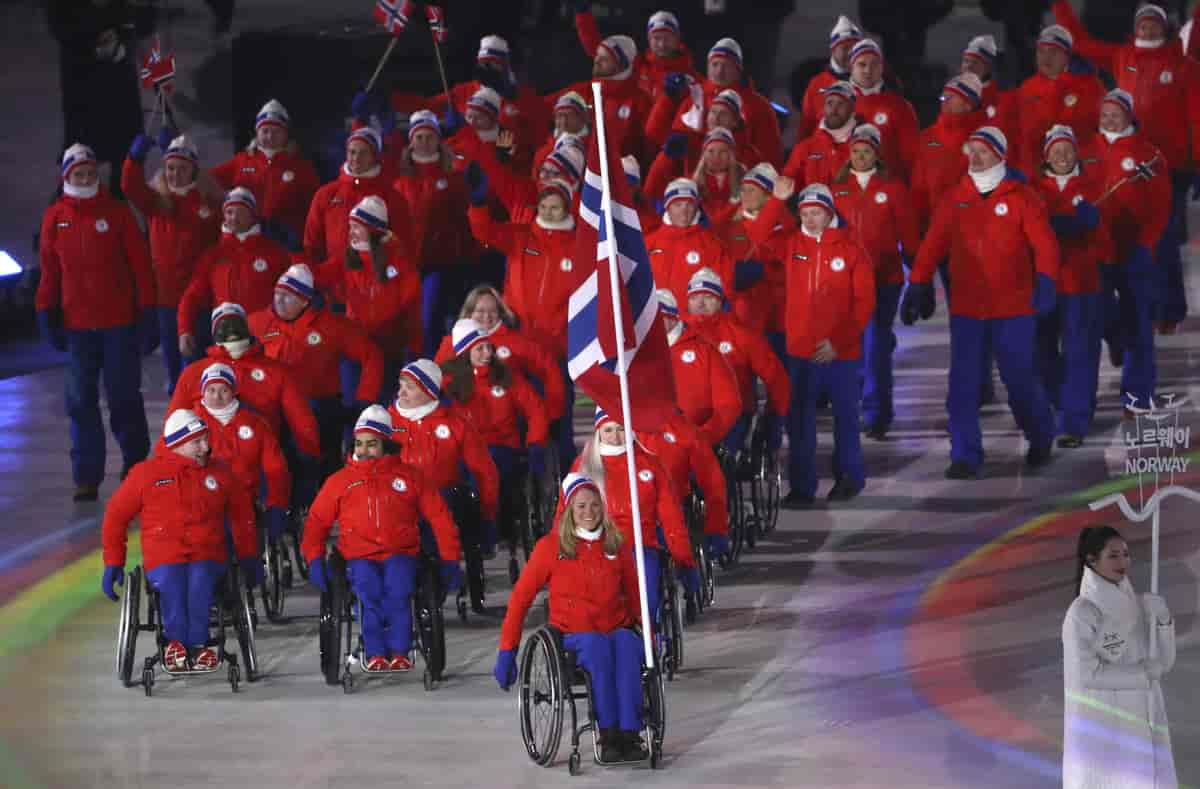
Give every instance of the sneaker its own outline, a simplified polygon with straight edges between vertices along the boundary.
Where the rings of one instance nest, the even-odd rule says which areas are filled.
[[[885,440],[888,432],[888,426],[880,424],[869,424],[863,426],[862,432],[869,438],[876,441],[881,441]]]
[[[218,665],[218,656],[214,650],[206,647],[200,650],[196,655],[193,661],[192,666],[193,670],[198,671],[208,671],[215,670]]]
[[[163,654],[163,664],[165,669],[169,671],[182,671],[187,670],[188,657],[187,650],[180,641],[171,641],[167,646]]]
[[[813,506],[815,499],[811,496],[806,496],[796,491],[791,491],[781,500],[780,507],[786,510],[804,510],[809,509]]]
[[[93,502],[98,500],[98,485],[86,484],[81,484],[76,487],[73,496],[73,501],[78,502]]]
[[[955,480],[970,480],[977,479],[978,475],[977,469],[971,468],[965,461],[953,461],[944,473],[945,478]]]
[[[1060,436],[1057,440],[1057,446],[1060,448],[1077,448],[1083,445],[1083,438],[1080,436],[1067,434]]]
[[[413,668],[413,662],[405,655],[397,655],[392,658],[389,664],[389,669],[392,671],[404,672],[409,671]]]
[[[605,764],[619,762],[624,759],[623,732],[609,728],[604,728],[599,731],[600,749],[600,761]]]
[[[622,758],[626,761],[642,761],[649,758],[649,753],[641,737],[639,732],[631,731],[621,731],[620,735],[622,746]]]
[[[390,661],[385,656],[377,655],[369,658],[365,666],[365,670],[369,672],[386,671],[390,669]]]
[[[1040,467],[1048,463],[1052,458],[1053,442],[1041,448],[1030,447],[1026,454],[1025,459],[1027,467],[1032,469]]]
[[[856,497],[861,491],[862,487],[856,487],[851,483],[844,479],[840,479],[835,482],[833,488],[827,493],[827,501],[833,502],[838,501],[847,501]]]

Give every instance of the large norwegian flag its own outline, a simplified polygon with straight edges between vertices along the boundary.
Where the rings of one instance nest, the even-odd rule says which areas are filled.
[[[375,20],[387,31],[394,36],[398,36],[406,30],[416,9],[415,0],[376,0],[373,13]]]
[[[654,280],[637,211],[619,159],[620,140],[606,141],[614,232],[619,272],[619,298],[633,431],[657,431],[676,411],[673,371],[665,329],[659,314]],[[602,201],[604,185],[600,168],[599,134],[590,136],[588,162],[582,188],[577,235],[576,260],[589,267],[590,274],[569,299],[568,350],[568,370],[571,378],[609,414],[622,414],[616,333],[610,274],[610,245]]]

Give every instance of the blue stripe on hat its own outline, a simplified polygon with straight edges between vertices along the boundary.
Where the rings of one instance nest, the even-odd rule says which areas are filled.
[[[205,370],[201,377],[201,392],[211,382],[215,379],[219,379],[228,385],[231,390],[236,390],[236,379],[232,371],[218,368],[214,370],[215,365]]]
[[[676,18],[668,12],[667,14],[656,14],[651,17],[647,25],[647,34],[662,29],[667,29],[679,34],[680,28]]]
[[[374,420],[368,419],[359,422],[355,426],[354,431],[358,432],[362,430],[370,430],[379,433],[384,436],[390,438],[392,433],[391,427],[384,423]]]
[[[388,223],[357,207],[351,211],[351,218],[371,227],[381,230],[388,230]]]
[[[698,192],[693,188],[688,186],[686,187],[677,187],[667,191],[664,195],[664,205],[668,205],[675,199],[690,199],[698,202]]]
[[[815,202],[828,209],[831,213],[835,213],[835,209],[831,197],[823,193],[814,191],[804,193],[799,201],[801,205],[808,203]]]
[[[301,296],[311,300],[316,296],[316,290],[305,283],[295,278],[285,274],[279,280],[278,285],[294,291]]]
[[[459,354],[470,348],[476,342],[488,336],[477,330],[472,330],[462,337],[453,345],[455,353]]]
[[[608,414],[601,406],[597,406],[594,417],[594,427],[598,428],[602,422],[608,419]]]
[[[977,139],[981,140],[991,147],[1002,158],[1006,158],[1006,145],[999,139],[987,131],[981,129],[975,131],[970,135],[970,139]]]
[[[477,55],[477,60],[488,57],[507,62],[510,53],[488,47],[486,47],[481,49]]]
[[[288,118],[279,113],[273,112],[261,112],[256,116],[255,123],[256,127],[267,122],[274,122],[284,126],[288,126],[289,122]]]
[[[577,182],[582,179],[582,175],[577,168],[573,166],[566,156],[557,151],[550,153],[549,159],[551,159],[571,176]]]
[[[564,504],[569,502],[573,495],[583,488],[589,487],[599,492],[599,488],[593,480],[585,476],[578,474],[571,474],[563,483],[563,497]]]
[[[626,54],[621,47],[611,44],[602,42],[602,46],[611,53],[618,62],[620,66],[620,71],[624,71],[625,69],[629,68],[631,64]]]
[[[664,303],[660,301],[659,306],[660,311],[665,314],[674,317],[679,317],[679,310],[677,306]]]
[[[721,56],[726,57],[740,64],[742,63],[742,59],[736,51],[731,48],[722,46],[714,46],[710,51],[708,55],[710,59],[715,56]]]
[[[200,418],[189,422],[182,428],[170,434],[164,436],[164,443],[168,448],[172,448],[182,443],[191,437],[207,431],[207,426]]]
[[[408,375],[416,381],[433,399],[440,399],[440,387],[415,363],[411,363],[402,368],[401,375]]]
[[[982,97],[966,84],[964,81],[956,79],[947,84],[945,90],[951,90],[959,93],[972,102],[977,105],[982,104]]]
[[[701,292],[710,292],[724,299],[725,294],[722,286],[714,281],[706,279],[702,279],[689,284],[688,292],[689,294]]]
[[[760,187],[769,194],[773,192],[774,188],[774,184],[770,181],[766,175],[760,172],[755,172],[751,171],[743,178],[743,182],[749,181]]]
[[[97,161],[93,152],[89,149],[86,154],[71,157],[64,160],[62,165],[61,172],[64,177],[69,171],[74,167],[78,165],[90,162],[94,163]]]

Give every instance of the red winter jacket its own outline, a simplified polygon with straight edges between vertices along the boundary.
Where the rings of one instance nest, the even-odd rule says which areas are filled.
[[[983,112],[953,114],[942,111],[936,122],[921,133],[918,147],[919,151],[911,182],[911,193],[919,227],[923,233],[927,231],[936,208],[941,205],[946,195],[957,186],[968,170],[968,161],[963,149],[968,137],[973,131],[989,122]]]
[[[344,164],[337,179],[319,187],[308,208],[303,237],[304,255],[314,266],[329,258],[342,257],[349,246],[349,214],[364,197],[375,196],[383,199],[387,207],[389,228],[396,239],[398,251],[407,260],[413,260],[418,249],[413,240],[413,224],[407,200],[394,189],[391,177],[380,168],[380,173],[372,177],[353,176],[347,173]]]
[[[759,93],[749,83],[719,86],[706,78],[702,79],[705,110],[711,103],[712,99],[722,91],[728,89],[736,90],[743,102],[743,113],[750,144],[761,157],[761,161],[777,166],[782,160],[783,152],[779,124],[770,101]],[[681,125],[683,116],[693,109],[692,101],[685,97],[677,112],[675,123]]]
[[[347,266],[347,250],[336,253],[313,271],[315,283],[319,290],[343,294],[347,308],[346,315],[356,326],[363,330],[388,358],[402,358],[407,352],[419,353],[422,344],[421,301],[421,278],[411,258],[404,254],[397,238],[392,235],[379,246],[385,279],[381,281],[375,270],[375,265],[369,252],[348,252],[358,256],[359,268],[353,269]]]
[[[657,457],[667,473],[674,494],[679,501],[685,500],[691,491],[691,481],[693,476],[705,503],[705,517],[704,534],[728,535],[728,508],[725,476],[711,446],[703,441],[697,430],[681,414],[663,425],[661,430],[651,433],[640,433],[638,438],[649,452]]]
[[[128,157],[123,164],[121,187],[130,203],[146,218],[149,231],[150,254],[155,282],[156,306],[177,307],[203,252],[218,241],[220,235],[221,213],[219,204],[207,198],[199,188],[193,188],[183,195],[172,194],[167,198],[150,189],[146,182],[142,164]]]
[[[784,309],[786,297],[786,272],[775,244],[775,237],[783,228],[783,224],[777,224],[766,242],[757,243],[750,238],[748,226],[757,221],[757,215],[748,217],[743,209],[739,209],[728,221],[714,228],[734,261],[753,259],[764,264],[764,274],[761,280],[749,288],[737,293],[733,303],[734,313],[743,324],[756,332],[782,332],[784,328]]]
[[[320,180],[312,163],[297,152],[293,146],[269,158],[253,143],[247,149],[238,153],[231,159],[210,171],[215,180],[226,190],[241,186],[250,189],[257,201],[257,212],[260,217],[281,222],[299,239],[303,237],[309,205],[320,184]]]
[[[499,474],[480,432],[463,418],[440,406],[423,418],[413,420],[403,417],[394,401],[389,408],[393,426],[392,440],[402,461],[421,470],[430,485],[440,491],[463,482],[460,466],[465,466],[478,485],[483,518],[487,520],[495,520],[498,510]]]
[[[1036,177],[1040,164],[1043,160],[1042,150],[1045,135],[1054,124],[1070,126],[1079,137],[1087,137],[1098,126],[1100,102],[1107,91],[1095,75],[1075,74],[1065,71],[1058,78],[1052,80],[1036,73],[1023,82],[1010,98],[1011,128],[1007,130],[1009,145],[1008,160],[1031,180]]]
[[[686,313],[688,283],[692,276],[702,268],[709,267],[720,276],[728,292],[732,293],[732,286],[734,282],[734,262],[714,231],[697,223],[687,227],[679,227],[665,223],[645,238],[656,287],[669,289],[676,297],[681,313]],[[739,300],[734,295],[733,302]]]
[[[249,408],[240,407],[228,424],[223,424],[201,404],[194,411],[208,426],[212,457],[221,461],[229,467],[236,482],[242,486],[251,500],[257,500],[260,488],[265,478],[267,490],[265,500],[266,506],[287,509],[290,499],[291,475],[275,434],[264,419]]]
[[[838,81],[849,81],[849,73],[836,73],[832,71],[830,65],[810,79],[803,96],[796,138],[800,140],[807,138],[817,130],[824,114],[825,95],[821,92]]]
[[[1137,132],[1109,144],[1103,134],[1097,134],[1081,147],[1079,157],[1083,166],[1096,169],[1103,179],[1104,191],[1129,178],[1099,205],[1112,242],[1116,261],[1126,261],[1134,245],[1146,246],[1153,252],[1168,223],[1172,198],[1171,185],[1162,154],[1142,133]],[[1149,168],[1156,174],[1149,181],[1131,178],[1139,164],[1154,161],[1156,156],[1159,160]]]
[[[1193,172],[1200,163],[1198,131],[1200,127],[1200,64],[1185,55],[1178,37],[1170,36],[1163,45],[1154,49],[1140,48],[1132,41],[1125,44],[1109,43],[1090,37],[1068,2],[1058,0],[1051,6],[1057,22],[1069,30],[1074,38],[1075,51],[1112,75],[1118,87],[1129,92],[1133,97],[1135,114],[1140,124],[1140,132],[1165,155],[1171,170]]]
[[[1060,268],[1055,287],[1059,295],[1096,294],[1100,287],[1100,265],[1114,262],[1112,244],[1102,217],[1100,224],[1081,238],[1058,238],[1060,250]],[[1056,177],[1044,170],[1032,184],[1044,202],[1048,216],[1063,215],[1075,215],[1076,205],[1083,199],[1095,204],[1103,190],[1103,167],[1081,168],[1078,175],[1071,176],[1061,188]]]
[[[949,256],[949,272],[955,287],[950,309],[951,315],[983,320],[1031,315],[1036,272],[1057,280],[1060,265],[1058,243],[1048,223],[1044,206],[1034,190],[1010,176],[984,198],[968,175],[938,208],[910,275],[910,283],[930,283],[939,261]]]
[[[514,375],[507,387],[492,383],[489,376],[490,366],[472,368],[475,378],[472,395],[468,401],[453,403],[451,412],[463,418],[476,429],[487,446],[502,446],[518,449],[522,446],[519,420],[523,419],[526,425],[525,446],[546,444],[549,428],[547,415],[541,400],[533,388],[522,379]],[[451,378],[447,376],[443,388],[448,389]]]
[[[1007,138],[1011,141],[1012,103],[1015,91],[1011,90],[1001,90],[993,79],[983,84],[980,112],[984,119],[976,126],[990,125],[998,127],[1005,133]]]
[[[790,382],[787,372],[762,334],[752,331],[730,313],[720,312],[711,316],[688,315],[688,328],[693,329],[718,350],[734,373],[738,383],[743,413],[753,413],[758,405],[754,385],[755,377],[762,379],[767,389],[769,405],[773,412],[781,416],[787,415],[790,399]]]
[[[576,230],[547,230],[534,223],[526,224],[506,223],[493,220],[486,208],[472,206],[468,213],[471,231],[480,242],[507,255],[508,259],[503,292],[506,303],[520,320],[522,331],[543,344],[559,358],[565,358],[568,308],[570,296],[587,277],[587,266],[574,263]]]
[[[554,355],[541,344],[530,338],[519,330],[511,328],[501,323],[489,334],[489,340],[495,347],[496,356],[516,375],[541,384],[546,412],[549,419],[556,419],[565,413],[565,384],[562,371]],[[450,360],[455,356],[451,338],[448,334],[442,341],[434,358],[439,364]]]
[[[382,352],[360,328],[342,316],[310,305],[294,321],[286,321],[278,317],[271,307],[249,315],[249,325],[252,335],[262,344],[267,356],[280,362],[306,398],[319,399],[337,397],[340,392],[339,363],[344,357],[361,365],[361,376],[354,398],[359,401],[374,401],[383,387],[384,359]]]
[[[225,302],[239,304],[248,314],[271,307],[273,292],[279,278],[288,268],[290,259],[286,248],[262,234],[256,225],[244,234],[222,232],[220,240],[202,254],[190,281],[181,298],[177,313],[178,335],[193,334],[196,319],[203,309],[212,309]]]
[[[128,206],[116,200],[102,186],[97,196],[83,200],[62,195],[44,212],[39,245],[41,276],[35,302],[36,310],[62,309],[63,328],[70,330],[104,329],[132,325],[142,310],[156,305],[155,289],[146,243]]]
[[[787,272],[786,347],[789,355],[804,358],[811,357],[819,343],[827,339],[832,345],[838,359],[849,360],[861,358],[863,332],[871,319],[875,308],[875,286],[874,269],[866,252],[844,230],[830,227],[824,231],[820,240],[808,236],[791,220],[785,202],[772,196],[751,231],[752,236],[766,237],[770,235],[768,228],[779,222],[787,227],[777,244],[783,252]]]
[[[311,506],[303,530],[302,552],[308,562],[324,556],[326,542],[335,521],[339,526],[337,548],[346,560],[365,559],[382,561],[394,555],[418,556],[421,545],[419,522],[422,518],[432,526],[440,558],[445,561],[459,561],[461,553],[458,531],[438,488],[429,483],[418,468],[405,463],[394,455],[375,459],[357,460],[351,456],[343,467],[327,479]]]
[[[606,141],[609,145],[616,145],[622,156],[633,155],[641,162],[647,162],[653,154],[654,146],[646,136],[646,126],[653,104],[651,97],[640,88],[638,80],[632,76],[624,80],[600,79],[603,103]],[[569,86],[544,98],[549,111],[561,95],[572,90],[584,97],[591,108],[590,127],[596,129],[594,99],[590,79]]]
[[[103,561],[106,566],[125,566],[127,530],[133,518],[140,518],[143,561],[146,572],[165,564],[201,561],[227,562],[226,523],[230,525],[238,558],[254,557],[257,552],[256,524],[253,504],[244,487],[236,483],[229,467],[217,459],[203,466],[168,449],[160,442],[149,459],[134,466],[106,504],[102,528]]]
[[[782,173],[786,177],[793,178],[797,184],[804,185],[819,183],[830,185],[839,169],[849,161],[851,137],[840,143],[835,141],[831,133],[823,127],[818,126],[811,136],[798,142],[793,148]]]
[[[854,173],[849,171],[844,178],[830,185],[838,213],[846,222],[846,228],[853,240],[866,251],[874,266],[876,286],[904,284],[905,278],[902,255],[911,261],[916,256],[919,240],[916,217],[908,188],[900,181],[887,173],[871,175],[864,189]]]
[[[881,157],[895,176],[906,183],[909,181],[917,157],[920,128],[914,108],[902,95],[886,89],[871,95],[865,95],[856,87],[855,113],[866,122],[874,125],[880,130],[882,147]]]
[[[721,353],[694,329],[687,325],[680,337],[670,348],[675,382],[677,404],[684,415],[698,430],[703,440],[711,446],[722,441],[743,411],[739,382],[733,369]]]
[[[645,127],[649,143],[656,148],[661,147],[672,133],[681,133],[687,136],[687,152],[684,159],[687,172],[692,172],[699,162],[703,149],[703,142],[710,129],[707,125],[707,117],[700,117],[695,127],[684,122],[684,117],[693,105],[690,97],[686,94],[677,102],[664,93],[660,93],[654,101]],[[743,122],[735,129],[731,129],[737,148],[739,160],[751,166],[767,161],[753,144],[749,128]],[[685,109],[679,114],[681,103]]]
[[[217,362],[231,366],[237,378],[239,400],[264,418],[277,436],[281,435],[281,427],[285,420],[299,451],[311,457],[320,457],[317,423],[307,401],[292,377],[281,363],[267,356],[261,344],[255,343],[236,360],[223,347],[216,345],[207,348],[207,356],[188,365],[181,374],[167,410],[168,414],[179,408],[198,409],[198,402],[201,396],[200,382],[204,369]]]
[[[419,267],[423,269],[454,263],[474,262],[480,250],[470,234],[462,231],[466,221],[468,203],[466,189],[462,174],[454,171],[446,172],[440,161],[431,163],[413,162],[409,170],[394,180],[394,189],[408,205],[412,223],[414,242]]]
[[[635,462],[638,480],[637,485],[643,548],[656,549],[661,547],[656,530],[661,527],[667,543],[666,548],[678,566],[694,567],[689,536],[681,507],[668,474],[658,459],[639,444],[635,444]],[[601,457],[604,473],[604,499],[608,516],[621,532],[626,545],[634,546],[632,506],[629,490],[627,464],[625,454]],[[564,513],[561,500],[553,522],[557,524]],[[582,464],[582,454],[574,462],[572,470],[578,472]]]
[[[701,198],[701,206],[712,227],[727,223],[737,210],[740,196],[741,178],[746,168],[736,160],[727,172],[721,175],[706,172],[697,181]],[[685,172],[682,161],[673,160],[661,152],[655,159],[645,183],[645,193],[653,199],[661,200],[671,180],[682,177],[692,177],[692,171]]]
[[[567,557],[560,552],[558,529],[556,528],[539,540],[513,588],[501,628],[500,650],[516,650],[520,644],[523,621],[538,592],[548,585],[549,623],[565,633],[609,632],[632,625],[640,616],[640,601],[636,568],[631,546],[626,540],[615,556],[605,554],[602,541],[576,540],[575,558]]]
[[[633,62],[633,74],[639,88],[653,100],[662,93],[666,77],[674,73],[689,73],[699,81],[700,75],[694,70],[692,53],[681,40],[676,56],[661,59],[648,49],[639,51]],[[575,14],[575,27],[585,54],[593,59],[602,39],[591,11]],[[592,98],[590,92],[583,97],[591,105]]]

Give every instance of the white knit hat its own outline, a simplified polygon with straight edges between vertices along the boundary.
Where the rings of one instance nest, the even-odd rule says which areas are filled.
[[[641,183],[641,173],[640,164],[634,156],[629,155],[621,158],[622,168],[627,179],[631,185],[637,185]]]
[[[364,142],[371,146],[377,156],[382,152],[383,144],[382,137],[379,131],[369,125],[364,125],[351,132],[347,140],[347,147],[353,140],[359,140]]]
[[[97,160],[95,152],[89,146],[79,143],[75,143],[64,152],[61,163],[61,175],[63,180],[66,180],[70,173],[74,168],[87,163],[95,164]]]
[[[722,279],[719,274],[709,267],[702,267],[691,276],[688,285],[688,296],[703,294],[712,295],[722,300],[726,297]]]
[[[201,376],[199,389],[202,395],[207,386],[214,381],[219,381],[224,383],[229,387],[232,392],[236,393],[237,389],[237,379],[235,371],[229,366],[222,363],[214,363],[205,368]]]
[[[306,301],[311,301],[316,294],[312,272],[308,265],[301,263],[291,265],[276,282],[276,288],[287,290]]]
[[[825,184],[815,183],[806,186],[800,196],[798,209],[809,206],[814,206],[826,209],[832,217],[837,215],[831,191]]]
[[[584,176],[585,158],[584,153],[574,146],[564,146],[551,151],[542,163],[552,165],[561,175],[573,185],[578,184]]]
[[[778,173],[775,167],[767,161],[756,165],[752,169],[748,170],[743,178],[743,183],[749,182],[760,188],[769,195],[773,192]]]
[[[476,321],[470,318],[464,318],[457,321],[453,326],[451,335],[453,348],[456,355],[463,354],[481,342],[487,340],[488,334]]]
[[[164,155],[164,161],[174,158],[182,159],[190,162],[194,164],[198,162],[199,158],[198,150],[196,146],[188,136],[181,135],[174,138],[170,143]]]
[[[352,210],[349,217],[350,221],[359,223],[372,230],[385,231],[389,226],[389,218],[387,205],[379,196],[369,195],[361,200]]]
[[[229,302],[223,302],[212,310],[210,317],[211,325],[211,329],[214,334],[220,321],[233,317],[240,317],[244,323],[246,320],[246,313],[243,307],[237,303]]]
[[[238,204],[243,205],[250,210],[252,214],[257,214],[257,203],[254,194],[247,187],[235,187],[226,194],[222,204],[222,209],[230,205]]]
[[[502,100],[499,94],[493,89],[483,85],[467,100],[467,109],[475,109],[486,113],[498,121],[501,112]]]
[[[261,126],[267,124],[272,124],[280,126],[286,129],[290,126],[290,117],[285,107],[277,100],[271,98],[260,110],[256,117],[255,126],[256,129]]]
[[[630,71],[637,56],[637,46],[633,39],[624,35],[616,35],[605,38],[598,47],[609,53],[618,66],[618,73]]]
[[[492,62],[500,65],[505,68],[509,67],[510,57],[510,49],[508,43],[504,38],[493,35],[482,37],[477,57],[477,62]]]
[[[441,134],[438,120],[436,116],[432,111],[426,110],[419,110],[409,115],[408,137],[410,141],[415,133],[422,128],[430,129],[440,137]]]
[[[1073,51],[1073,35],[1064,27],[1056,24],[1048,26],[1042,30],[1038,37],[1037,42],[1039,46],[1045,45],[1058,47],[1069,54]]]
[[[390,415],[386,408],[376,404],[373,404],[364,409],[356,421],[353,433],[364,432],[373,432],[390,441],[392,433],[392,424]]]
[[[981,35],[971,39],[964,51],[963,56],[981,61],[993,68],[996,67],[999,49],[993,35]]]
[[[743,68],[743,52],[741,46],[735,39],[726,37],[719,40],[714,45],[709,51],[707,56],[707,60],[711,60],[717,58],[724,58],[733,61],[739,68]]]
[[[670,182],[664,194],[663,203],[664,209],[676,200],[685,199],[689,199],[699,204],[699,192],[696,182],[688,178],[677,178]]]
[[[681,28],[678,18],[671,11],[660,10],[650,16],[647,25],[647,35],[655,32],[665,30],[680,34]]]
[[[439,399],[443,380],[443,374],[439,365],[431,360],[423,358],[407,364],[401,371],[400,375],[411,379],[431,397],[435,400]]]
[[[864,36],[860,27],[854,22],[846,16],[840,15],[830,34],[830,48],[832,49],[842,43],[848,41],[854,41],[861,40]]]
[[[208,427],[193,411],[186,409],[177,409],[169,415],[165,422],[163,439],[166,446],[172,449],[176,449],[208,432]]]

